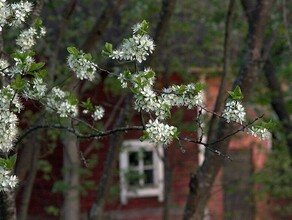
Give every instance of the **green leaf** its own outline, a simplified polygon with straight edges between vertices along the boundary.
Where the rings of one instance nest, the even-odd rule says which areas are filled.
[[[200,93],[198,92],[202,91],[204,86],[202,85],[204,84],[198,83],[195,85],[195,92]]]
[[[68,97],[68,100],[71,105],[77,105],[78,104],[78,100],[71,92]]]
[[[232,98],[234,100],[235,100],[239,101],[243,99],[244,97],[239,86],[235,86],[237,87],[233,90],[235,91],[228,91],[228,92]]]
[[[14,90],[21,90],[25,87],[26,83],[26,81],[22,79],[21,75],[19,74],[17,74],[14,83],[13,81],[11,85]]]
[[[154,77],[155,76],[155,72],[153,71],[149,71],[146,75],[145,77],[148,79],[150,79]]]
[[[17,158],[17,154],[14,154],[14,155],[8,158],[0,158],[0,166],[7,170],[13,170],[16,163]]]
[[[71,54],[77,56],[79,52],[75,47],[67,47],[67,51]]]
[[[43,69],[39,71],[36,75],[36,77],[38,77],[44,79],[47,75],[48,71],[45,69]]]
[[[111,55],[112,51],[112,44],[108,43],[109,42],[106,42],[105,47],[106,51],[110,53]]]
[[[38,63],[32,63],[29,69],[30,73],[31,72],[37,71],[44,67],[45,63],[46,62],[40,62]]]
[[[143,136],[142,136],[138,139],[142,142],[148,139],[149,139],[149,135],[147,131],[144,130],[143,133],[144,133]]]
[[[88,53],[87,55],[86,53],[84,57],[86,57],[84,58],[90,61],[92,60],[92,58],[91,54]]]
[[[81,108],[82,107],[86,109],[91,112],[94,110],[93,104],[91,103],[91,99],[89,98],[87,98],[86,102],[81,102],[80,106],[81,104]]]
[[[105,46],[105,50],[102,50],[102,55],[107,57],[111,55],[113,50],[112,48],[112,44],[111,44],[107,42],[106,42]]]
[[[38,18],[37,18],[34,23],[34,27],[37,29],[40,29],[38,28],[42,27],[42,20]]]

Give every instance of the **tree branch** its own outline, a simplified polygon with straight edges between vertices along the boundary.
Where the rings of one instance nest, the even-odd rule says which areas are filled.
[[[39,129],[56,129],[63,130],[70,133],[74,134],[77,138],[84,139],[99,139],[103,137],[111,135],[119,132],[123,132],[133,130],[143,130],[143,126],[129,126],[121,127],[106,131],[102,131],[97,133],[87,134],[83,134],[81,133],[77,130],[71,127],[65,126],[58,124],[50,124],[46,125],[38,125],[31,128],[27,130],[22,134],[20,136],[17,140],[14,145],[14,148],[27,136],[31,133]]]
[[[121,5],[123,4],[124,0],[110,0],[106,8],[103,12],[101,16],[97,19],[91,31],[84,42],[82,47],[85,52],[89,52],[93,50],[95,45],[99,38],[103,33],[103,32],[110,21]]]

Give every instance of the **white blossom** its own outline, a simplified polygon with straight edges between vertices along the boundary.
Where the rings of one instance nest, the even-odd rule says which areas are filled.
[[[5,59],[0,59],[0,75],[2,76],[6,76],[9,71],[8,66],[9,68],[9,64],[8,61],[4,60]]]
[[[0,3],[0,31],[2,31],[2,29],[7,23],[8,18],[11,16],[11,9],[7,3],[6,4],[6,0],[1,0]]]
[[[11,10],[13,19],[10,25],[14,26],[18,26],[24,22],[26,18],[32,10],[32,3],[31,3],[27,1],[21,1],[17,3],[12,3],[11,6]]]
[[[62,117],[67,117],[71,116],[76,117],[78,114],[78,110],[77,105],[74,105],[70,103],[66,96],[66,93],[60,89],[56,87],[54,87],[48,95],[46,101],[46,106],[49,112],[50,111],[54,111]]]
[[[252,134],[253,136],[258,137],[263,140],[265,140],[269,138],[270,137],[270,133],[267,128],[255,126],[251,126],[253,127],[248,128],[248,133]]]
[[[13,145],[14,142],[17,136],[17,126],[16,126],[18,121],[17,117],[14,113],[7,110],[1,109],[0,114],[0,134],[1,132],[0,139],[0,151],[3,152],[7,153],[8,152],[12,149]]]
[[[85,57],[85,54],[78,55],[78,56],[71,54],[68,57],[67,61],[68,65],[76,74],[77,78],[82,79],[80,80],[87,79],[90,81],[93,81],[95,78],[96,77],[97,65]]]
[[[144,86],[146,87],[142,88],[138,94],[135,94],[135,104],[134,108],[139,111],[143,110],[147,112],[156,110],[155,109],[156,101],[156,94],[155,94],[150,86]]]
[[[17,135],[17,127],[18,119],[16,115],[12,110],[14,111],[18,111],[19,112],[23,106],[22,105],[19,98],[15,92],[10,86],[6,86],[0,90],[0,144],[0,151],[3,152],[7,153],[8,152],[12,149],[14,141]]]
[[[33,79],[31,83],[30,81],[30,86],[26,86],[26,87],[23,92],[23,96],[28,99],[33,99],[37,100],[42,98],[46,95],[47,87],[42,78],[37,78],[37,77]]]
[[[222,118],[223,116],[227,121],[228,123],[232,122],[236,122],[242,124],[245,120],[245,114],[246,116],[245,110],[242,104],[238,101],[232,100],[233,101],[228,101],[225,106],[224,110],[222,114]]]
[[[6,111],[10,109],[10,108],[15,111],[18,112],[23,108],[23,106],[19,97],[17,93],[10,87],[12,86],[8,85],[0,90],[0,110]]]
[[[92,115],[92,117],[95,121],[99,120],[104,116],[104,112],[105,112],[104,108],[100,106],[95,106],[95,109]]]
[[[120,73],[117,78],[119,80],[120,80],[122,88],[127,88],[128,84],[127,79],[125,77],[124,73]]]
[[[136,24],[132,27],[133,33],[134,34],[136,34],[142,27],[142,23],[138,23]]]
[[[155,46],[155,45],[152,39],[146,34],[142,35],[138,34],[137,35],[133,35],[133,37],[128,39],[125,39],[122,45],[116,50],[114,50],[110,56],[113,59],[131,61],[136,61],[140,63],[141,63],[146,60],[146,57],[153,53]]]
[[[30,56],[26,56],[24,60],[18,58],[14,58],[15,64],[10,69],[9,75],[12,77],[18,74],[22,74],[29,71],[30,68],[32,63],[34,63],[34,58]]]
[[[0,191],[6,191],[4,192],[11,190],[15,188],[18,183],[18,180],[16,176],[11,174],[11,171],[4,170],[1,166],[0,169]]]
[[[35,41],[35,37],[37,34],[37,30],[35,28],[31,27],[27,30],[22,31],[16,40],[16,44],[23,50],[28,50],[32,48],[32,46],[34,46],[36,42]]]
[[[155,121],[149,120],[149,121],[146,125],[146,131],[151,142],[155,143],[159,143],[167,145],[167,144],[171,143],[177,132],[177,128],[173,126],[169,126],[168,124],[161,123],[157,118]]]
[[[181,106],[185,106],[189,108],[190,109],[196,106],[198,106],[202,105],[203,101],[203,94],[201,91],[197,92],[195,84],[191,83],[192,84],[184,85],[174,85],[169,88],[164,89],[163,92],[162,96],[166,103],[171,106],[176,106],[180,107]]]

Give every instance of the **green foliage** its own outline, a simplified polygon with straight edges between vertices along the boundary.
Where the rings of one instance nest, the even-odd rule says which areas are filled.
[[[45,207],[46,214],[47,213],[50,215],[54,216],[58,216],[60,212],[60,209],[58,207],[54,206],[49,206]]]
[[[17,156],[15,153],[13,156],[6,158],[0,158],[0,167],[2,167],[6,170],[13,170],[16,163]]]
[[[19,91],[25,88],[26,84],[26,81],[22,79],[21,75],[19,74],[17,74],[14,81],[11,83],[12,88],[17,91]]]
[[[113,48],[112,44],[111,44],[107,42],[106,41],[105,48],[106,49],[102,50],[102,54],[106,57],[109,57],[112,53],[113,49],[111,48]]]
[[[91,101],[91,100],[90,96],[89,98],[87,98],[86,102],[81,102],[80,106],[81,104],[81,108],[82,107],[86,109],[90,112],[94,111],[94,107]]]
[[[231,96],[233,100],[239,101],[243,99],[244,97],[239,86],[235,86],[237,87],[233,90],[235,91],[228,91],[229,95]]]
[[[284,212],[284,209],[288,209],[292,210],[292,189],[291,160],[287,151],[287,147],[284,145],[273,145],[274,149],[269,156],[264,168],[254,175],[254,181],[260,185],[260,189],[255,194],[259,196],[269,197],[276,200],[280,200],[284,199],[286,200],[284,208],[280,203],[279,206],[274,205],[272,211],[283,216],[284,214],[291,215],[291,213]]]
[[[39,171],[40,169],[43,173],[43,177],[45,180],[49,180],[51,179],[50,175],[52,171],[52,165],[49,161],[45,160],[39,160]]]
[[[78,56],[79,51],[74,47],[67,47],[67,49],[68,53],[69,53],[75,56]]]
[[[59,180],[55,182],[54,183],[52,190],[53,193],[62,193],[66,192],[69,188],[69,186],[64,182],[66,181],[60,180]]]

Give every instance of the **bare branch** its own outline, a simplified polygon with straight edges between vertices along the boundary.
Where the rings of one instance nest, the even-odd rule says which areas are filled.
[[[119,132],[123,132],[133,130],[143,130],[143,126],[129,126],[121,127],[106,131],[102,131],[95,133],[89,134],[85,134],[81,133],[77,130],[71,127],[65,126],[58,124],[48,124],[46,125],[38,125],[31,128],[30,128],[24,132],[20,136],[15,143],[14,146],[15,147],[28,135],[36,130],[41,129],[56,129],[63,130],[67,132],[69,132],[73,134],[78,138],[83,139],[99,139],[103,137],[111,135]]]

